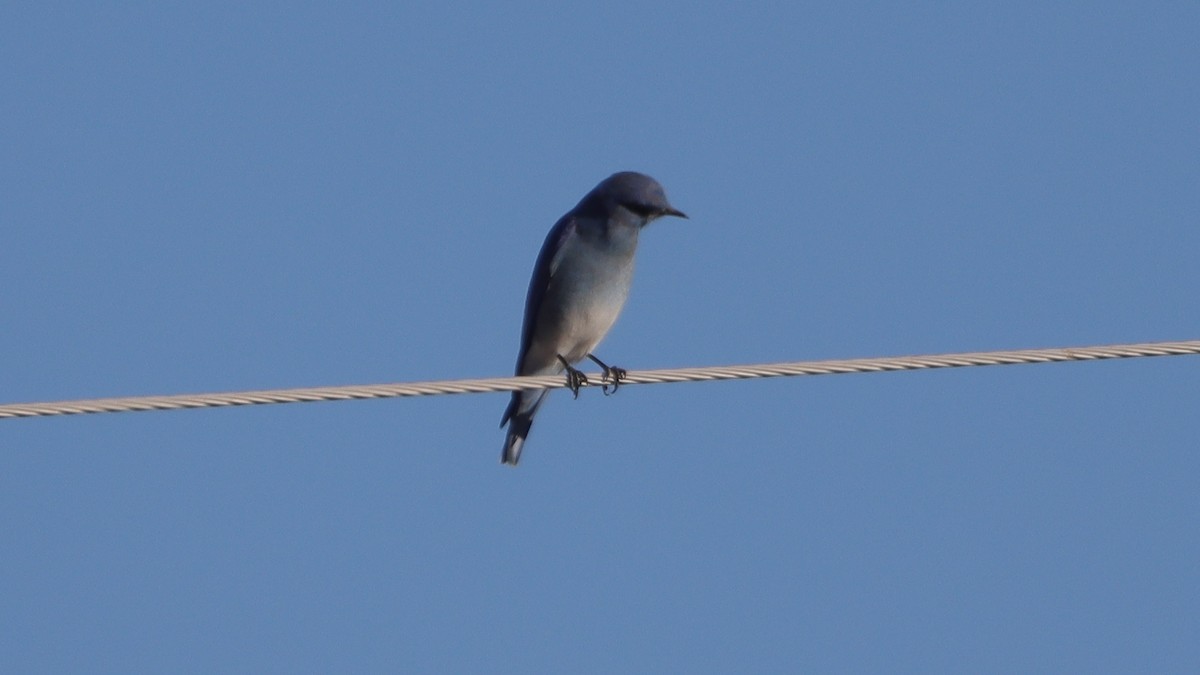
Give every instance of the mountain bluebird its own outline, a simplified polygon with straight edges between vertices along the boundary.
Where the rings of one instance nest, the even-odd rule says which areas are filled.
[[[566,371],[568,384],[575,394],[588,380],[572,366],[587,356],[603,369],[606,394],[610,380],[615,391],[625,371],[605,364],[591,353],[615,323],[630,290],[636,248],[640,229],[663,215],[686,218],[685,214],[670,205],[660,184],[649,176],[634,172],[619,172],[602,181],[552,227],[537,258],[527,295],[520,348],[515,371],[517,375],[548,375]],[[550,390],[515,391],[501,421],[501,427],[509,424],[501,462],[516,466],[534,416]]]

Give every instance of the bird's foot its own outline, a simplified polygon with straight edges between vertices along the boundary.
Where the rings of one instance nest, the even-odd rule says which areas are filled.
[[[602,391],[606,396],[615,394],[621,383],[627,376],[627,371],[622,368],[608,365],[603,362],[593,355],[588,354],[588,358],[602,368]],[[611,385],[611,391],[608,389]]]
[[[590,384],[585,374],[572,366],[559,354],[558,359],[564,367],[566,372],[566,387],[571,390],[575,399],[578,398],[580,388],[588,386]]]
[[[620,385],[627,375],[627,371],[622,368],[613,366],[605,368],[603,372],[602,383],[602,391],[607,396],[615,393]],[[611,380],[611,392],[609,389],[609,380]]]

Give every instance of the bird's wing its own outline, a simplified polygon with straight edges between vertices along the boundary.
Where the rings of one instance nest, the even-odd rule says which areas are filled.
[[[561,218],[549,232],[538,256],[527,295],[517,372],[523,371],[523,364],[536,330],[536,324],[546,292],[561,260],[562,255],[570,238],[575,236],[577,222],[574,214],[568,213]]]

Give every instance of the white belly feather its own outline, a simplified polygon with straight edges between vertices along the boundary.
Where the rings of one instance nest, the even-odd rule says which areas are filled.
[[[597,246],[598,242],[572,237],[559,252],[539,317],[539,334],[545,337],[541,344],[532,345],[525,365],[530,370],[562,370],[556,355],[562,355],[569,363],[576,363],[592,352],[616,322],[629,293],[634,265],[633,249],[636,245],[636,234],[627,246]]]

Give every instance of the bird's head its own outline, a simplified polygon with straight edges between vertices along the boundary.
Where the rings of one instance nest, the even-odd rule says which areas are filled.
[[[642,219],[643,225],[663,216],[671,216],[687,218],[685,214],[672,206],[667,199],[663,187],[654,179],[642,173],[627,171],[613,174],[598,185],[581,201],[580,207],[589,207],[601,210],[623,209]]]

